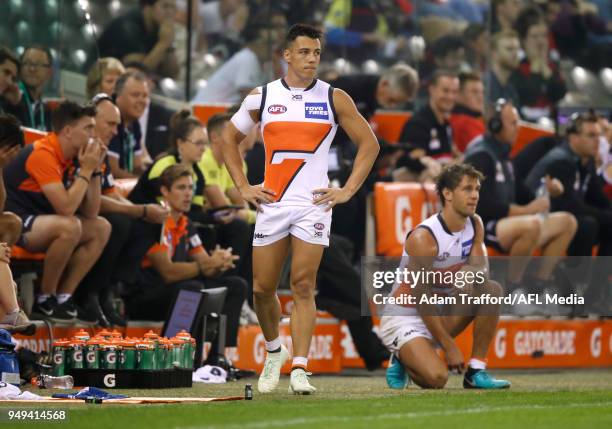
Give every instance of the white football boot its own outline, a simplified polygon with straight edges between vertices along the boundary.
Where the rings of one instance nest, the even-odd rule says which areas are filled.
[[[279,383],[280,373],[282,367],[289,357],[289,353],[285,346],[281,344],[281,351],[277,353],[267,353],[263,369],[258,381],[258,391],[261,393],[270,393],[274,391]]]
[[[312,374],[308,372],[307,373],[304,369],[298,368],[291,371],[289,390],[289,393],[307,395],[312,394],[316,392],[316,388],[309,383],[308,376]]]

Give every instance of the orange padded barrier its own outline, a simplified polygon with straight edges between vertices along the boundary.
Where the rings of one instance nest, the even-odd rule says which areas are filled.
[[[193,115],[199,119],[203,124],[207,124],[208,120],[215,114],[225,112],[231,106],[228,104],[219,104],[209,105],[193,104],[192,109]]]
[[[439,210],[438,198],[433,184],[407,183],[376,183],[374,190],[374,212],[376,227],[376,254],[387,256],[401,256],[404,242],[407,234],[413,227]]]

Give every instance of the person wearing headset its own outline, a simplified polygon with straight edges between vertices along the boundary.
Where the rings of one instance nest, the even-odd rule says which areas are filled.
[[[487,132],[468,146],[464,162],[471,164],[485,175],[476,212],[482,217],[485,228],[485,244],[511,256],[523,256],[523,258],[509,258],[509,262],[507,291],[515,291],[520,294],[524,284],[529,284],[530,292],[541,292],[552,286],[554,270],[559,258],[566,253],[569,244],[575,235],[577,224],[575,217],[567,212],[548,213],[550,206],[550,197],[557,197],[565,192],[561,181],[545,176],[542,195],[536,197],[520,177],[515,177],[509,155],[518,134],[519,120],[517,109],[508,99],[498,99],[494,106],[493,114],[487,123]],[[541,249],[543,257],[534,278],[526,282],[524,276],[531,255],[536,248]],[[536,309],[531,307],[525,311],[531,311]]]

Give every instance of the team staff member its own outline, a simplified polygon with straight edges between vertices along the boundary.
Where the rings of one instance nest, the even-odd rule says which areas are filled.
[[[132,319],[141,320],[164,320],[168,312],[174,295],[178,289],[202,290],[202,288],[227,287],[227,294],[223,309],[227,317],[227,328],[226,347],[233,347],[237,346],[237,336],[241,307],[246,295],[246,281],[238,276],[225,275],[228,269],[232,268],[237,258],[228,250],[216,248],[209,254],[203,246],[195,228],[186,215],[192,203],[193,193],[192,171],[184,165],[176,164],[166,168],[160,178],[160,190],[171,214],[163,225],[158,225],[149,235],[141,237],[148,247],[137,289],[132,291],[127,298],[127,312]]]
[[[420,174],[430,166],[430,159],[435,160],[435,164],[442,164],[452,161],[458,154],[453,144],[452,129],[449,120],[452,111],[455,105],[459,89],[459,79],[455,73],[442,70],[434,72],[428,87],[429,93],[429,103],[415,114],[404,126],[399,141],[414,148],[398,162],[397,167],[405,167],[413,173]],[[439,168],[432,170],[439,172]]]
[[[388,305],[381,320],[380,331],[384,342],[394,354],[394,358],[386,373],[389,387],[403,389],[407,382],[407,374],[419,387],[439,389],[444,387],[448,379],[449,369],[464,372],[464,357],[453,339],[472,323],[474,327],[472,353],[464,379],[464,388],[498,389],[511,387],[509,381],[493,379],[486,370],[486,355],[498,324],[500,305],[489,304],[467,309],[464,314],[438,315],[417,299],[418,305]],[[457,164],[445,168],[437,179],[436,187],[443,207],[441,212],[428,218],[409,233],[405,241],[402,263],[410,271],[441,272],[466,271],[482,275],[481,279],[460,291],[475,296],[501,296],[504,292],[499,284],[488,279],[488,265],[484,237],[485,232],[481,218],[475,214],[483,175],[471,166],[464,164]],[[445,289],[445,285],[407,284],[399,283],[394,286],[391,295],[397,297],[407,294],[419,294],[419,289],[427,287],[433,292],[441,295],[451,293],[456,285]],[[437,354],[436,343],[444,349],[446,362]]]
[[[58,106],[53,117],[53,132],[23,149],[4,171],[8,195],[6,208],[21,217],[23,224],[22,235],[18,244],[31,252],[46,252],[40,291],[32,311],[43,317],[63,321],[71,321],[82,316],[89,322],[85,315],[78,313],[72,295],[83,278],[99,257],[108,239],[111,228],[109,222],[98,216],[100,201],[100,168],[106,152],[102,143],[94,139],[95,111],[94,107],[83,107],[73,102],[67,101]],[[66,188],[63,182],[64,176],[72,161],[77,155],[82,168],[71,186]]]
[[[266,341],[267,357],[258,384],[259,392],[272,392],[278,384],[281,367],[289,354],[281,344],[279,335],[280,305],[276,292],[281,270],[290,247],[292,252],[291,279],[294,307],[291,317],[291,328],[294,354],[290,382],[290,392],[309,394],[316,390],[309,382],[306,371],[308,354],[316,316],[314,293],[317,272],[324,248],[328,245],[332,207],[349,200],[357,191],[369,173],[378,153],[378,143],[367,122],[358,112],[351,98],[345,93],[315,78],[320,59],[322,32],[308,25],[296,24],[289,31],[285,40],[284,58],[288,65],[287,76],[257,88],[248,95],[224,131],[223,156],[235,184],[245,200],[259,208],[253,244],[253,279],[255,309]],[[352,173],[343,188],[328,188],[328,151],[339,124],[358,147]],[[266,156],[264,185],[251,186],[246,179],[238,144],[260,120]]]
[[[472,165],[485,176],[482,185],[482,198],[479,203],[478,212],[482,218],[486,229],[485,243],[510,256],[523,256],[517,258],[509,257],[508,278],[510,285],[506,287],[510,291],[520,288],[529,259],[536,247],[541,247],[543,257],[534,279],[528,283],[531,292],[542,292],[550,283],[558,258],[565,254],[576,231],[577,224],[574,216],[566,212],[557,212],[542,216],[550,208],[550,198],[546,196],[535,197],[521,178],[515,175],[509,155],[518,133],[519,119],[517,110],[509,100],[499,99],[495,104],[493,117],[489,119],[487,133],[472,143],[466,151],[465,162]],[[554,198],[564,193],[563,185],[559,181],[548,178],[546,182],[548,193]]]
[[[137,205],[124,198],[115,187],[108,157],[106,155],[100,169],[101,178],[100,182],[101,188],[100,214],[112,224],[111,235],[100,257],[81,283],[75,295],[77,302],[85,312],[98,320],[98,324],[104,326],[115,325],[124,326],[125,322],[119,315],[113,305],[111,283],[120,279],[119,274],[123,266],[138,265],[143,255],[131,257],[123,251],[131,238],[132,225],[138,218],[148,223],[164,223],[169,211],[158,204],[149,204]],[[96,108],[96,123],[95,134],[106,148],[111,140],[117,133],[117,129],[120,122],[120,112],[110,96],[101,92],[91,100]],[[64,183],[69,186],[75,179],[80,170],[79,160],[75,158]]]

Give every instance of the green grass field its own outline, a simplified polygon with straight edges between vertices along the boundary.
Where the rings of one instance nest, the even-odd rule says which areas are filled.
[[[69,421],[60,426],[91,429],[174,428],[264,429],[269,428],[323,428],[374,429],[405,427],[449,428],[554,428],[612,428],[612,370],[586,370],[582,371],[539,371],[527,372],[493,371],[497,375],[509,378],[514,384],[509,391],[467,391],[461,388],[461,377],[452,376],[446,389],[439,391],[426,391],[413,387],[401,392],[389,390],[385,384],[383,371],[371,377],[359,372],[353,376],[331,377],[325,376],[313,377],[312,382],[319,390],[315,396],[294,396],[286,393],[288,382],[284,376],[277,393],[265,396],[254,393],[254,400],[182,405],[44,405],[43,409],[67,409]],[[256,384],[256,379],[219,385],[198,385],[191,389],[120,391],[133,396],[225,396],[243,395],[245,382]],[[13,427],[23,427],[32,423],[19,423]],[[0,428],[9,426],[4,418]],[[51,428],[61,425],[46,423]]]

